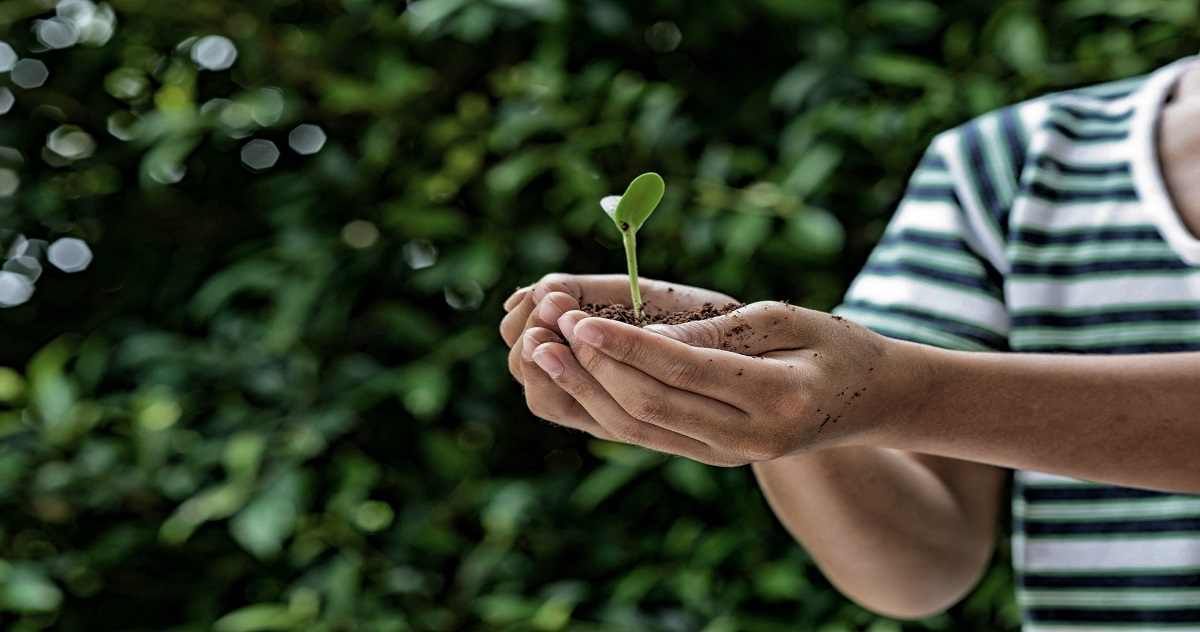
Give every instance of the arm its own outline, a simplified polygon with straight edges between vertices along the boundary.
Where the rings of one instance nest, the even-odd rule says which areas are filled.
[[[1192,385],[1200,353],[1109,358],[952,352],[883,338],[843,319],[779,304],[758,304],[731,316],[669,328],[639,329],[570,312],[558,318],[559,329],[573,345],[540,344],[531,356],[616,439],[723,465],[753,462],[775,510],[839,586],[868,606],[897,616],[926,614],[946,605],[969,587],[987,557],[1004,474],[990,466],[1027,468],[1116,484],[1184,492],[1200,491],[1200,473],[1190,453],[1200,436],[1192,411],[1200,408],[1200,391]],[[742,349],[754,359],[722,350],[735,330]]]
[[[1200,468],[1195,464],[1194,449],[1200,442],[1200,387],[1200,353],[1111,356],[982,353],[951,351],[882,337],[845,319],[777,303],[759,303],[728,316],[669,327],[637,328],[571,311],[558,322],[571,347],[544,343],[532,354],[535,361],[547,353],[567,362],[572,354],[600,388],[638,416],[593,415],[603,426],[634,435],[650,425],[685,436],[705,446],[689,456],[721,464],[761,461],[838,446],[868,446],[900,449],[1010,468],[1029,469],[1118,485],[1200,494]],[[753,359],[719,348],[734,330]]]
[[[784,526],[804,546],[830,581],[844,594],[868,608],[893,617],[915,618],[940,612],[961,598],[977,581],[991,556],[995,537],[995,528],[1008,476],[1007,470],[954,459],[862,446],[833,448],[756,463],[752,466],[768,502]]]
[[[1200,439],[1200,353],[1111,356],[1085,356],[1032,354],[966,353],[912,345],[922,364],[928,367],[924,397],[912,398],[899,422],[882,437],[889,445],[1014,468],[1028,469],[1117,485],[1186,493],[1200,493],[1200,469],[1194,454]],[[944,420],[962,420],[951,425]]]
[[[803,543],[829,577],[846,594],[874,610],[900,617],[924,616],[948,606],[970,588],[985,567],[993,546],[995,522],[1008,472],[1002,469],[945,458],[861,446],[832,449],[756,463],[755,471],[773,509],[793,535]],[[623,278],[555,276],[510,297],[502,329],[503,338],[513,347],[509,370],[524,384],[529,406],[540,416],[606,439],[615,438],[584,408],[620,407],[601,395],[576,401],[532,361],[532,351],[543,343],[561,342],[558,321],[582,302],[619,302],[628,285]],[[730,298],[680,286],[666,293],[666,286],[652,283],[662,300],[684,296],[680,309],[705,300],[724,302]],[[570,356],[566,370],[581,370]]]

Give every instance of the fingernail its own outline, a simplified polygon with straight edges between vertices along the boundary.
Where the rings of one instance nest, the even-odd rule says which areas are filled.
[[[538,316],[544,321],[548,323],[554,323],[560,318],[563,312],[560,308],[551,301],[544,300],[538,303]]]
[[[548,294],[555,292],[567,292],[567,287],[563,283],[552,281],[545,281],[539,283],[532,287],[533,295],[534,300],[540,303]]]
[[[645,330],[658,334],[683,342],[687,341],[682,331],[675,327],[663,325],[649,325],[643,328]]]
[[[574,332],[576,324],[588,316],[585,313],[577,310],[572,310],[562,315],[556,322],[562,336],[572,345],[575,340]]]
[[[597,347],[601,346],[603,339],[603,333],[600,328],[593,324],[589,323],[581,323],[576,326],[574,331],[576,338],[592,346]]]
[[[533,356],[533,361],[552,378],[558,377],[563,372],[563,366],[558,358],[548,351],[544,351],[541,353],[535,353]]]
[[[547,323],[553,323],[564,314],[569,311],[576,309],[577,305],[573,299],[567,295],[559,293],[555,293],[546,296],[539,304],[539,314]]]
[[[531,333],[527,332],[523,335],[522,356],[525,361],[531,361],[532,359],[533,352],[540,343]]]
[[[530,288],[526,287],[516,292],[505,301],[503,307],[506,312],[511,312],[530,292]]]

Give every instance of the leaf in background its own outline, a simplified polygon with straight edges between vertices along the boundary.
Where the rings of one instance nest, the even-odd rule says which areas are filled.
[[[281,630],[288,630],[294,628],[294,622],[287,605],[271,603],[248,605],[225,615],[212,624],[212,632],[263,632]]]
[[[56,611],[63,598],[62,590],[46,576],[43,569],[30,563],[22,562],[11,565],[0,559],[0,609],[17,613],[43,613]]]
[[[282,549],[283,543],[293,532],[297,514],[296,506],[290,498],[269,490],[254,499],[238,512],[230,521],[229,527],[231,535],[244,549],[259,559],[266,561],[274,559]]]
[[[22,374],[8,367],[0,367],[0,404],[12,405],[18,402],[24,395],[26,391],[26,382]]]

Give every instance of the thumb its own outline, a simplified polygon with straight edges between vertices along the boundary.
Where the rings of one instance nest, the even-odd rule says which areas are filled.
[[[805,310],[779,302],[765,301],[746,306],[723,316],[673,325],[648,325],[644,329],[685,343],[691,346],[725,350],[745,355],[757,355],[775,350],[796,348],[801,345],[794,335],[797,322],[796,313]]]

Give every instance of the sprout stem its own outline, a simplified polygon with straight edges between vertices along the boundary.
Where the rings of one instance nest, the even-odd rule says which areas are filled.
[[[624,247],[627,255],[627,264],[630,280],[630,288],[635,318],[643,327],[648,323],[644,313],[638,280],[638,274],[636,254],[636,233],[631,229],[622,231]]]

